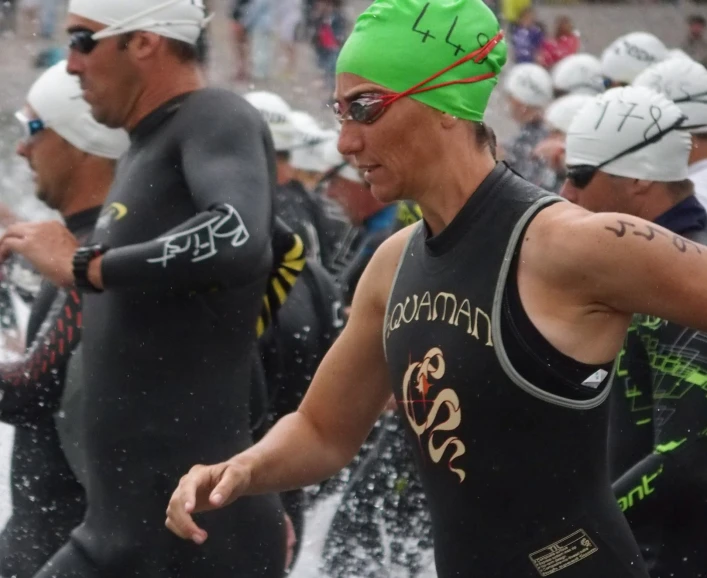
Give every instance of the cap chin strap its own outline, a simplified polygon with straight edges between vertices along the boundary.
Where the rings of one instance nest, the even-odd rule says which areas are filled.
[[[164,2],[146,9],[109,26],[93,34],[92,39],[97,40],[126,33],[158,26],[194,26],[204,29],[213,18],[215,14],[207,16],[200,22],[192,20],[162,20],[149,19],[145,20],[146,17],[184,1],[185,0],[167,0]]]

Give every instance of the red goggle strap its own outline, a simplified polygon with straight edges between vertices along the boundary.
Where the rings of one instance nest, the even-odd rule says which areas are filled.
[[[390,94],[383,97],[384,106],[388,106],[400,99],[414,94],[418,94],[448,86],[458,84],[468,84],[482,81],[496,76],[496,73],[491,72],[473,77],[445,82],[438,84],[425,87],[428,84],[453,69],[472,60],[477,64],[489,54],[504,37],[503,31],[501,31],[482,47],[470,53],[444,69],[403,92],[395,94]]]

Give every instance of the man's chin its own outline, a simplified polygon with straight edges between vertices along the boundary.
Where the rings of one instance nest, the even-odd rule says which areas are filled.
[[[119,123],[117,123],[113,120],[110,117],[104,110],[96,108],[94,105],[91,109],[91,113],[95,120],[100,124],[112,129],[122,128]]]

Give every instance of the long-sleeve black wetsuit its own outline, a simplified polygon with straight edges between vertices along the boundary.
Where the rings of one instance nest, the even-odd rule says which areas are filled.
[[[88,508],[84,523],[72,533],[71,540],[37,576],[43,578],[91,577],[170,578],[253,576],[280,578],[284,566],[285,534],[281,501],[272,495],[245,498],[224,511],[210,513],[200,521],[211,536],[202,547],[179,539],[164,528],[164,509],[179,480],[195,463],[216,463],[250,447],[249,406],[252,354],[256,338],[256,323],[272,261],[272,198],[275,179],[274,151],[266,125],[255,109],[229,90],[203,89],[172,100],[145,117],[131,133],[131,147],[121,161],[93,240],[110,247],[102,260],[103,294],[84,294],[82,429],[84,433]]]
[[[73,475],[61,448],[52,416],[62,394],[67,364],[80,338],[81,326],[81,297],[75,290],[60,290],[45,281],[33,305],[27,329],[27,352],[19,362],[0,365],[0,420],[16,426],[10,474],[12,502],[12,514],[0,538],[0,575],[21,578],[31,578],[68,538],[70,531],[82,521],[85,510],[85,492]],[[66,219],[67,228],[79,239],[86,239],[92,232],[101,207],[83,211]]]

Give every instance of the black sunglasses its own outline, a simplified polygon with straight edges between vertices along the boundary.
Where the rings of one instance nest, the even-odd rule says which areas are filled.
[[[598,170],[623,157],[638,151],[661,140],[667,134],[681,127],[686,120],[686,116],[681,116],[674,124],[667,128],[658,132],[651,137],[619,153],[613,157],[595,166],[591,165],[580,165],[568,166],[566,176],[571,185],[578,189],[583,189],[587,187]]]
[[[69,46],[70,50],[74,50],[82,54],[86,55],[92,52],[100,41],[93,38],[95,31],[80,28],[82,29],[73,29],[69,34]]]

